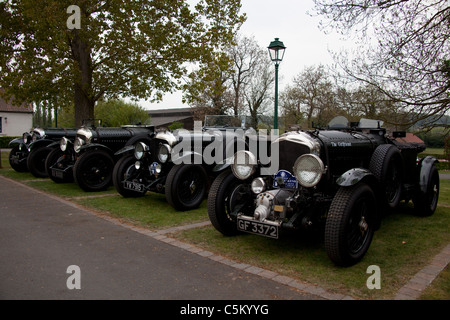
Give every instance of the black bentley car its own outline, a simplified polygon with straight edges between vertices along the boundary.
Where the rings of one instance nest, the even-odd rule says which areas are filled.
[[[35,128],[30,132],[25,132],[21,138],[14,139],[8,144],[13,147],[9,156],[9,161],[12,168],[19,172],[24,172],[28,171],[37,177],[47,177],[48,175],[45,168],[45,162],[47,155],[55,148],[55,142],[58,142],[64,136],[73,141],[76,133],[76,129],[52,128]]]
[[[75,181],[84,191],[99,191],[104,190],[111,185],[113,169],[117,159],[114,154],[118,150],[122,148],[126,145],[131,145],[138,141],[143,141],[148,142],[154,136],[154,127],[143,125],[130,125],[118,127],[97,127],[93,125],[85,125],[76,131],[76,137],[72,143],[67,137],[61,137],[59,147],[49,153],[46,160],[45,167],[51,179],[56,182],[66,182]]]
[[[113,179],[115,187],[120,194],[125,197],[142,196],[148,191],[165,193],[167,201],[176,209],[180,211],[190,210],[198,207],[204,199],[211,183],[216,175],[213,169],[217,164],[223,162],[227,157],[232,158],[237,149],[246,149],[248,137],[256,135],[256,130],[247,126],[245,116],[228,116],[210,115],[205,117],[204,125],[194,129],[193,131],[181,130],[158,132],[150,143],[135,143],[134,148],[129,146],[117,152],[123,156],[117,163],[114,169]]]
[[[368,250],[375,232],[379,227],[383,213],[398,206],[399,202],[412,200],[417,213],[424,216],[432,215],[436,209],[439,192],[439,176],[435,165],[436,159],[429,156],[419,160],[416,156],[425,149],[425,144],[400,142],[404,132],[394,132],[390,137],[379,121],[362,119],[359,123],[350,123],[343,117],[337,117],[330,122],[329,128],[291,132],[280,135],[271,145],[271,171],[261,164],[257,156],[249,151],[240,151],[235,154],[230,170],[226,170],[219,175],[212,184],[208,199],[208,214],[213,226],[224,235],[235,235],[241,231],[278,239],[288,229],[306,234],[312,230],[323,232],[325,248],[330,259],[337,265],[350,266],[360,261]]]

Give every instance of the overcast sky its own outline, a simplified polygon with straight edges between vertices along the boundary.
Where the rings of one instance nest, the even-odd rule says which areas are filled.
[[[246,13],[247,18],[240,30],[240,34],[246,36],[254,36],[260,47],[265,48],[277,37],[283,42],[286,47],[284,58],[279,67],[279,93],[287,85],[291,83],[293,78],[297,75],[307,66],[323,64],[328,64],[332,62],[328,49],[337,51],[346,45],[345,41],[340,41],[338,35],[327,35],[318,28],[320,17],[312,17],[306,13],[313,8],[313,0],[241,0],[242,6],[241,11]],[[147,109],[160,109],[188,107],[188,105],[182,105],[181,94],[165,95],[163,102],[157,103],[149,103],[144,101],[140,103]]]

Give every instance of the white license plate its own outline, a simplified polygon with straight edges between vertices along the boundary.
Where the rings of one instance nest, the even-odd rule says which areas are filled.
[[[275,223],[271,224],[257,221],[246,218],[237,217],[237,226],[238,230],[246,232],[260,235],[272,238],[278,239],[279,230],[279,226]]]
[[[143,184],[135,183],[137,182],[124,181],[124,188],[130,190],[136,191],[143,192],[145,187]]]

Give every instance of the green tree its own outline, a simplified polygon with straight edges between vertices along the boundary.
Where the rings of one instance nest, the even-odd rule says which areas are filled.
[[[130,102],[126,102],[122,100],[114,99],[115,100],[101,101],[98,102],[95,108],[95,119],[102,119],[102,125],[110,127],[117,127],[123,125],[150,124],[150,118],[147,111],[142,107],[135,103]]]
[[[42,101],[57,97],[60,104],[74,103],[75,126],[79,126],[83,119],[94,117],[94,104],[101,99],[112,99],[120,97],[130,97],[139,99],[160,100],[164,92],[172,92],[180,87],[182,77],[186,74],[189,63],[205,61],[214,51],[231,43],[234,34],[246,17],[240,14],[240,0],[199,0],[195,6],[190,6],[187,0],[117,0],[113,1],[75,0],[43,0],[38,3],[34,0],[7,0],[0,3],[0,70],[2,74],[0,86],[5,88],[5,95],[15,95],[16,99],[26,101]],[[79,30],[73,21],[79,8]]]

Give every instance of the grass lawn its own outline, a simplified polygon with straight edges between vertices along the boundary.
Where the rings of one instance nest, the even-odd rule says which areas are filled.
[[[233,237],[225,237],[211,226],[193,229],[173,234],[171,236],[234,260],[253,265],[306,282],[316,284],[330,291],[344,294],[363,299],[392,299],[400,288],[421,269],[444,247],[450,242],[450,180],[441,180],[439,205],[434,215],[430,217],[418,217],[413,215],[409,207],[405,205],[384,219],[380,230],[375,233],[374,239],[368,253],[360,263],[350,268],[342,268],[334,266],[327,256],[321,238],[314,241],[291,234],[284,234],[279,240],[275,240],[248,234],[244,234]],[[0,174],[40,190],[50,193],[128,222],[154,230],[158,230],[208,220],[205,201],[199,209],[186,212],[178,212],[168,205],[163,194],[149,193],[140,198],[122,198],[112,186],[106,191],[98,193],[88,193],[81,190],[75,183],[57,184],[49,179],[38,179],[27,173],[17,173],[9,167],[7,153],[3,152]],[[443,300],[450,300],[450,273],[447,268],[429,287],[423,294],[422,299]],[[365,284],[370,275],[366,272],[369,265],[378,265],[381,271],[381,289],[369,290]]]

